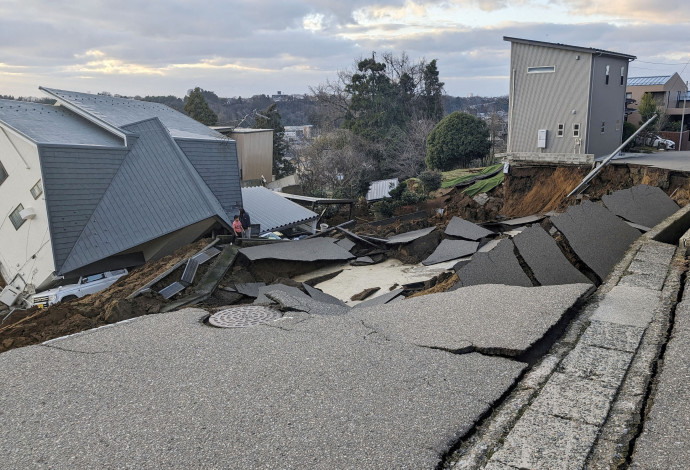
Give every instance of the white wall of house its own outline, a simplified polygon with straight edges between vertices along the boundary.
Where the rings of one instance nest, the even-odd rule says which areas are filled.
[[[14,132],[0,125],[0,162],[9,176],[0,185],[0,274],[6,282],[20,289],[24,289],[28,283],[37,287],[53,281],[54,262],[50,237],[45,197],[43,193],[35,199],[31,192],[32,187],[42,179],[37,146]],[[36,214],[34,218],[25,220],[21,226],[16,229],[9,217],[20,203],[26,209],[32,207]]]

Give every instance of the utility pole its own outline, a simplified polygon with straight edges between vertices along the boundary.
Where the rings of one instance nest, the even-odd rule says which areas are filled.
[[[684,94],[683,107],[683,111],[681,119],[681,124],[680,129],[679,140],[678,151],[681,151],[683,142],[683,138],[684,118],[687,98],[688,92],[688,81],[686,81],[686,90]]]

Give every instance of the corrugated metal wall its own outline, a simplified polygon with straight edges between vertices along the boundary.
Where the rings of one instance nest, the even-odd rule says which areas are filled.
[[[538,129],[548,130],[545,153],[585,153],[584,145],[580,150],[572,130],[574,122],[580,124],[580,137],[584,144],[586,135],[589,98],[589,82],[591,63],[591,54],[512,42],[511,53],[511,91],[510,141],[509,152],[539,152],[537,145]],[[555,66],[555,73],[527,73],[527,68],[535,66]],[[563,137],[557,137],[558,123],[565,125]]]
[[[250,132],[232,132],[231,137],[237,141],[237,151],[240,163],[242,181],[253,180],[260,179],[263,174],[267,182],[272,182],[273,136],[273,131],[267,130],[268,131]]]
[[[625,98],[627,78],[628,60],[605,56],[595,56],[593,60],[592,91],[592,105],[588,132],[589,138],[587,142],[587,153],[593,154],[597,157],[609,154],[622,143],[622,132],[625,110]],[[609,83],[606,84],[606,66],[609,66]],[[625,72],[621,86],[621,66]],[[602,123],[604,123],[604,132],[602,133]]]

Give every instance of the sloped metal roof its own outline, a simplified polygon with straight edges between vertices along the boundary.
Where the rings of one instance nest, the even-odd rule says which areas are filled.
[[[370,183],[370,186],[366,196],[366,201],[373,201],[382,199],[386,197],[390,197],[389,191],[397,186],[399,182],[398,178],[392,178],[394,179],[389,179],[374,181]]]
[[[659,76],[637,77],[628,77],[627,82],[627,86],[644,86],[663,85],[671,79],[671,74],[666,76]]]
[[[221,134],[187,116],[163,104],[102,95],[98,95],[41,87],[44,92],[57,99],[59,103],[75,106],[100,120],[118,128],[148,119],[158,117],[174,138],[195,139],[228,139]]]
[[[595,48],[577,46],[565,44],[540,41],[505,36],[502,38],[506,41],[531,45],[561,49],[592,54],[604,55],[632,60],[636,59],[636,56]]]
[[[125,144],[122,139],[87,121],[65,108],[56,106],[27,102],[0,99],[0,121],[7,126],[36,143],[46,143],[72,145],[91,145],[100,146],[121,147]]]
[[[260,224],[262,233],[267,232],[276,231],[310,222],[318,218],[318,214],[295,203],[281,196],[270,190],[263,187],[250,187],[241,189],[244,209],[249,213],[252,224]]]
[[[44,174],[51,183],[44,186],[51,225],[52,244],[58,248],[54,253],[57,270],[61,275],[203,220],[214,217],[230,225],[229,217],[160,121],[155,118],[123,128],[137,136],[131,148],[126,154],[99,198],[91,198],[86,201],[96,202],[93,208],[81,207],[82,200],[72,200],[68,209],[80,217],[71,216],[67,231],[61,232],[55,223],[61,219],[58,212],[61,203],[74,187],[84,184],[84,174],[91,172],[91,177],[86,177],[87,182],[94,178],[94,168],[77,161],[83,171],[70,171],[62,165],[44,166]],[[70,159],[73,153],[65,152],[65,158]],[[42,160],[47,158],[40,149]]]

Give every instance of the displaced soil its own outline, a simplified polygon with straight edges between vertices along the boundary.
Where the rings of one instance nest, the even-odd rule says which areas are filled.
[[[503,184],[490,191],[487,198],[471,198],[456,188],[437,191],[437,196],[419,205],[400,208],[396,215],[407,214],[423,210],[425,215],[415,220],[397,221],[382,226],[366,225],[362,223],[373,219],[368,208],[360,203],[355,205],[353,216],[359,223],[352,231],[383,238],[413,230],[434,226],[443,229],[450,219],[456,215],[474,222],[484,222],[562,210],[582,199],[599,200],[603,195],[639,184],[646,184],[659,187],[681,206],[690,202],[690,174],[636,165],[610,165],[605,168],[580,198],[565,198],[566,194],[573,189],[591,169],[586,166],[513,165]],[[35,309],[16,310],[8,317],[0,314],[0,352],[14,348],[43,342],[51,339],[142,315],[158,313],[168,302],[154,291],[181,274],[181,269],[163,282],[156,285],[152,292],[141,295],[132,300],[125,299],[163,272],[207,246],[211,240],[205,239],[182,248],[174,254],[136,269],[106,290],[84,298],[61,303],[44,310]],[[285,266],[269,263],[265,265],[244,266],[235,265],[223,280],[217,297],[207,300],[208,307],[247,300],[224,290],[222,286],[238,282],[288,282],[285,278],[321,267],[318,262],[308,266]],[[441,229],[438,233],[417,242],[418,248],[400,247],[388,251],[386,255],[414,264],[437,244]],[[445,291],[456,282],[457,276],[450,272],[425,282],[419,295]],[[340,210],[334,219],[323,220],[332,226],[347,220],[350,211]],[[4,285],[0,278],[0,289]]]
[[[141,295],[132,300],[126,300],[128,296],[154,279],[158,275],[173,266],[178,262],[191,256],[202,249],[210,243],[210,239],[205,239],[179,249],[171,255],[137,268],[104,291],[79,299],[59,303],[46,309],[33,308],[25,310],[15,310],[0,326],[0,352],[18,347],[35,344],[88,329],[135,317],[158,312],[165,301],[159,295],[152,293]]]

